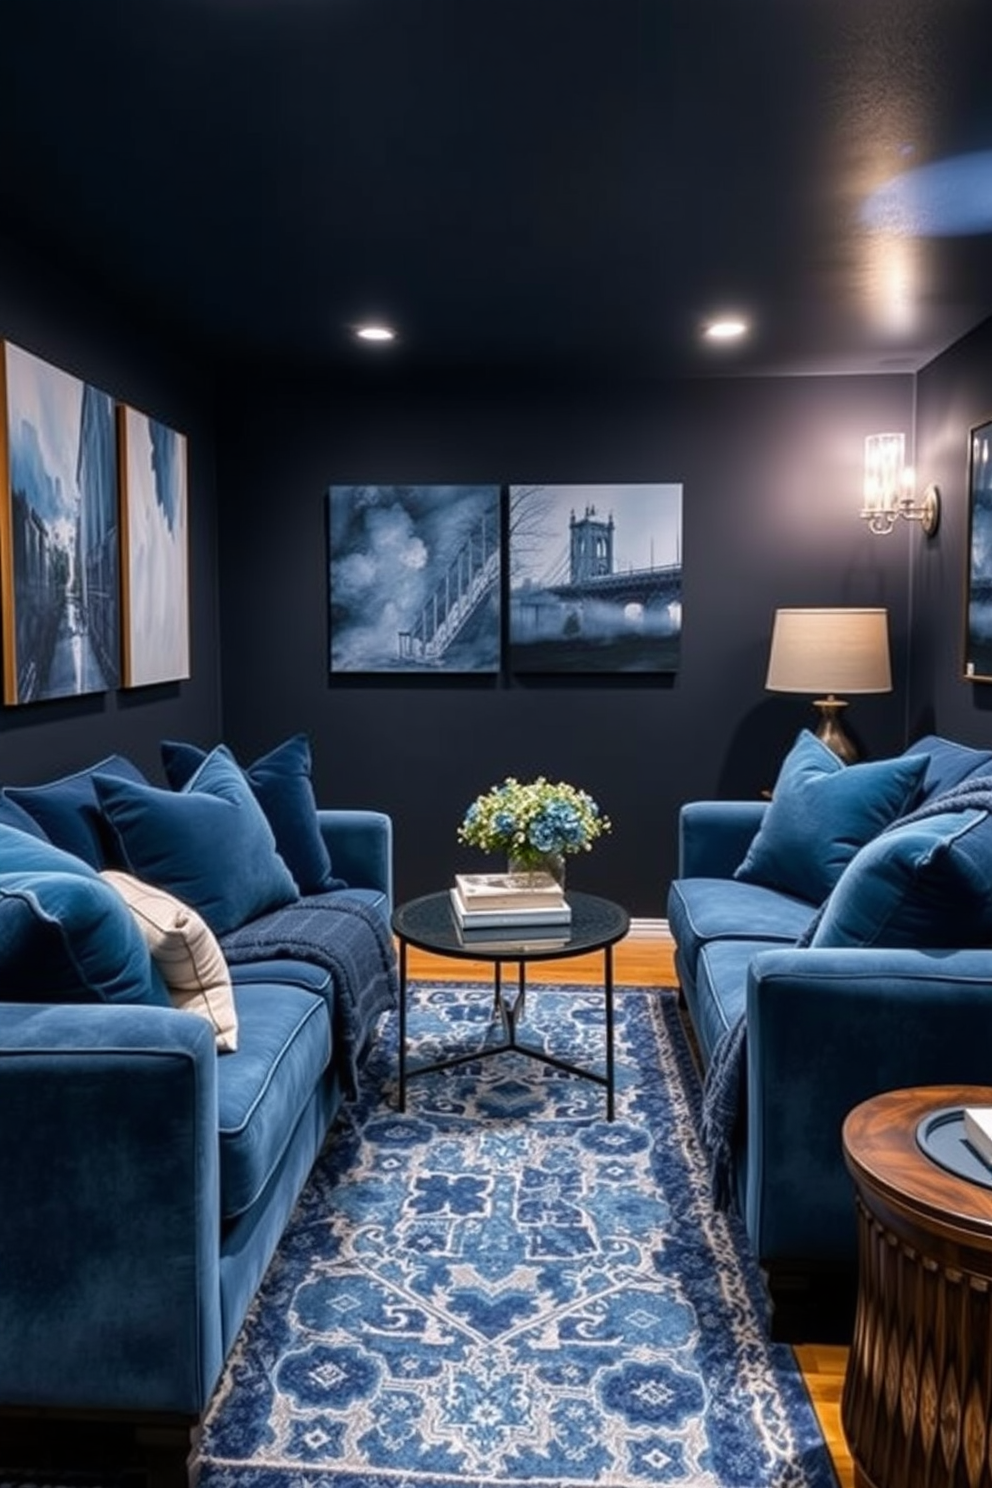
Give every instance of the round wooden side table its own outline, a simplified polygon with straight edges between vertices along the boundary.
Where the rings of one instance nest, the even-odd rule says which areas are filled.
[[[844,1157],[855,1184],[859,1237],[859,1277],[856,1319],[842,1397],[842,1420],[855,1468],[855,1484],[865,1488],[992,1488],[992,1174],[965,1141],[962,1113],[966,1106],[992,1106],[992,1087],[935,1086],[889,1092],[862,1103],[849,1113],[843,1128]]]

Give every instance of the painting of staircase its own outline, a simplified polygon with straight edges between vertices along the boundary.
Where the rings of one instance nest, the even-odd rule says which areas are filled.
[[[328,499],[331,671],[423,672],[493,672],[499,669],[501,581],[500,486],[366,486],[331,486]]]

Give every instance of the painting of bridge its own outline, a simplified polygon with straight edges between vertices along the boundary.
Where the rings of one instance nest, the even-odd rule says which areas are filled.
[[[992,680],[992,422],[987,422],[971,430],[969,461],[969,548],[965,673],[970,680]]]
[[[500,486],[496,485],[334,485],[328,495],[330,622],[330,668],[332,672],[397,672],[426,674],[498,671],[500,658],[501,590]]]
[[[677,483],[609,485],[510,486],[509,507],[509,636],[511,669],[520,672],[676,672],[679,666],[682,619],[682,487]]]

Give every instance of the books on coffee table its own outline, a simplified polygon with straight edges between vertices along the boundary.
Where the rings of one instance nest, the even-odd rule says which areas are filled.
[[[516,908],[560,907],[565,901],[562,887],[548,872],[455,874],[455,887],[466,912],[510,910]]]
[[[505,952],[512,956],[562,949],[569,944],[569,925],[513,926],[482,928],[462,927],[459,923],[456,927],[461,944],[466,948],[485,954]]]
[[[963,1109],[963,1119],[966,1138],[977,1154],[988,1166],[992,1166],[992,1107],[972,1107]]]
[[[568,927],[571,922],[571,909],[563,895],[557,903],[532,905],[525,901],[518,901],[502,908],[480,909],[469,909],[462,899],[456,885],[450,889],[452,909],[456,923],[462,929],[480,929],[490,930],[506,928],[531,931],[540,927],[542,934],[545,927],[558,927],[558,934],[562,933],[561,927]]]

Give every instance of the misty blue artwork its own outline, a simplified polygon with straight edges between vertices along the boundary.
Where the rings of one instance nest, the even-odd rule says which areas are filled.
[[[115,687],[119,679],[120,635],[118,496],[114,404],[109,395],[8,342],[3,345],[8,461],[0,522],[4,640],[4,702],[19,703],[90,693]]]
[[[124,611],[124,686],[133,687],[186,678],[190,675],[189,632],[187,480],[186,436],[128,406],[119,410],[121,425],[124,545],[123,573]]]
[[[498,485],[334,485],[328,495],[330,622],[330,667],[333,672],[397,672],[412,673],[493,672],[498,670],[500,638],[500,489]]]
[[[520,672],[676,672],[679,666],[682,623],[682,487],[677,483],[510,486],[509,505],[509,640],[511,669]]]
[[[968,578],[965,675],[972,680],[992,680],[992,420],[972,428],[970,439],[969,464],[969,517]]]

